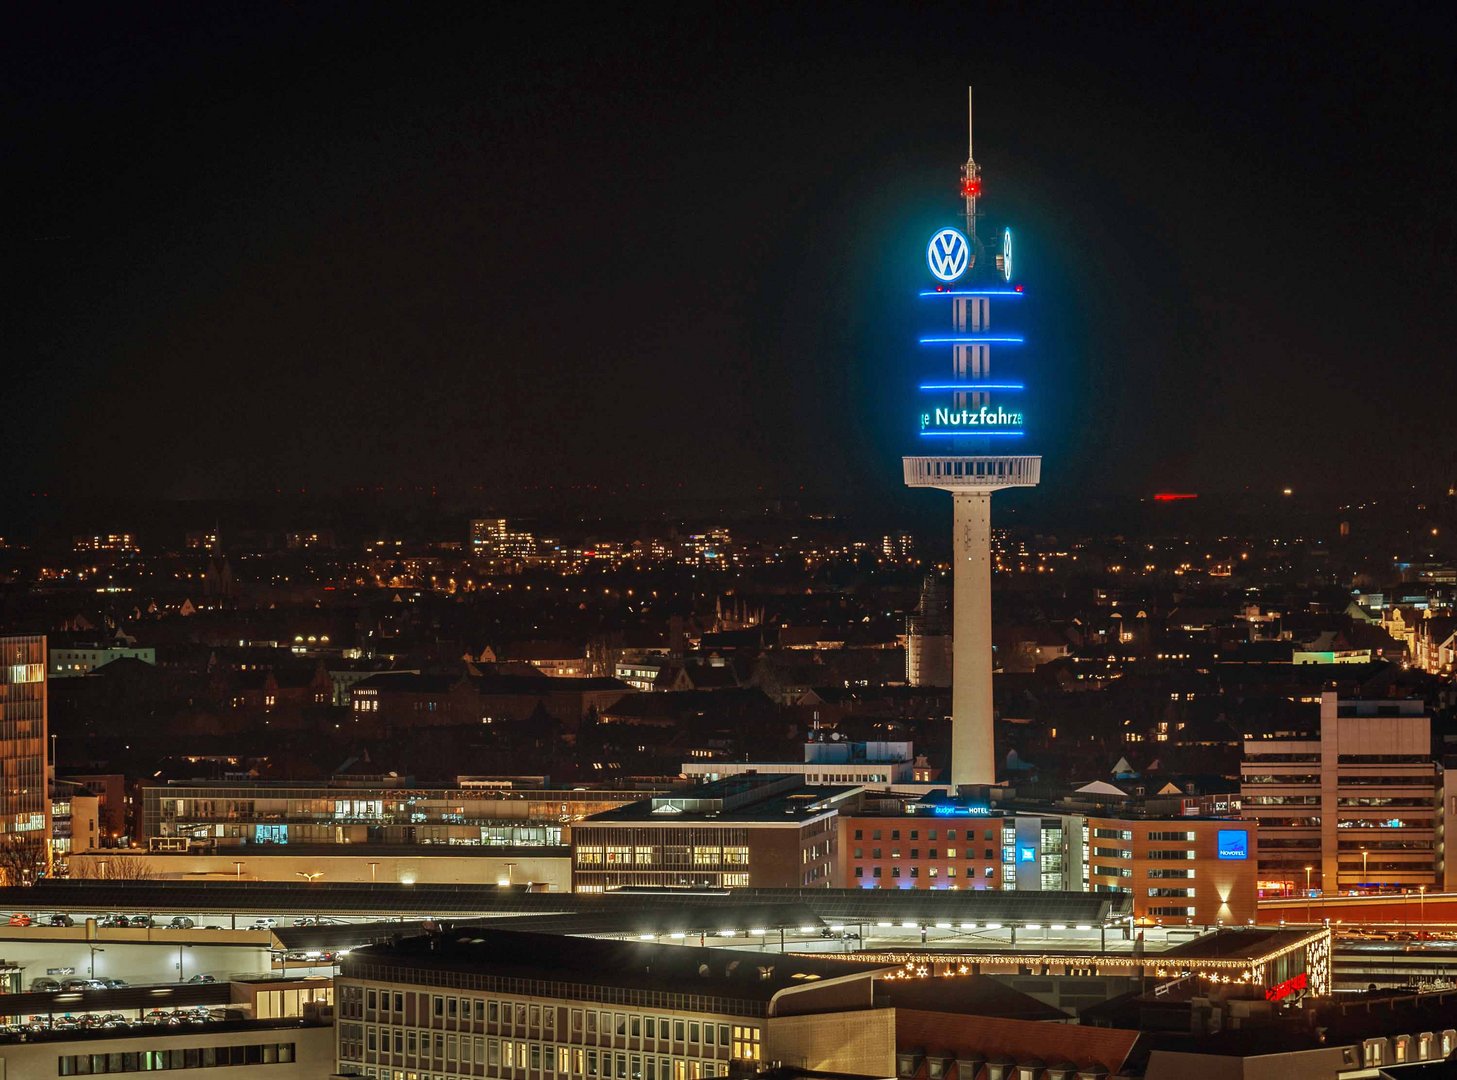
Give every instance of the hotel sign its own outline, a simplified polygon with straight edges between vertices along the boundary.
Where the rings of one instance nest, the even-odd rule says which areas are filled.
[[[1248,830],[1218,830],[1217,839],[1217,859],[1228,861],[1232,860],[1241,861],[1248,859]]]

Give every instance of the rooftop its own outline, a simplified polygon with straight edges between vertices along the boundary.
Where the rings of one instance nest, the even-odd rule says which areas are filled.
[[[408,971],[426,970],[584,984],[594,987],[697,994],[744,1001],[767,1002],[781,991],[814,981],[863,975],[886,970],[884,965],[834,959],[685,946],[566,937],[551,934],[470,928],[405,938],[352,951],[342,961],[341,978],[380,977],[379,967],[396,969],[400,978],[409,979]]]
[[[576,826],[630,822],[671,824],[687,821],[710,821],[769,823],[801,822],[831,812],[839,802],[860,790],[854,786],[806,785],[800,776],[780,774],[745,774],[654,796],[597,814]]]

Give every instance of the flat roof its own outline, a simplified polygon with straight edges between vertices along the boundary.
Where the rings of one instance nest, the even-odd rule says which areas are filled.
[[[411,972],[423,970],[475,974],[504,978],[539,980],[668,993],[685,993],[765,1003],[780,991],[815,981],[885,971],[887,965],[850,960],[677,945],[617,941],[473,927],[411,937],[356,949],[342,959],[341,977],[412,980]]]
[[[840,801],[861,790],[859,785],[807,785],[800,774],[761,774],[749,773],[659,794],[604,811],[574,824],[574,828],[623,822],[669,825],[685,822],[713,822],[765,824],[794,824],[832,812]]]
[[[673,889],[636,889],[593,894],[533,892],[523,886],[313,882],[199,881],[122,881],[45,880],[30,887],[0,887],[0,909],[35,912],[224,913],[271,915],[415,915],[421,918],[466,918],[508,914],[525,915],[611,913],[626,918],[650,917],[657,922],[690,908],[727,917],[736,910],[771,907],[792,913],[784,923],[768,921],[767,926],[795,925],[801,910],[830,923],[973,921],[977,922],[1099,924],[1126,919],[1132,912],[1132,897],[1126,894],[982,890],[788,889],[745,888],[714,892]]]
[[[192,850],[156,850],[115,852],[104,849],[77,853],[91,858],[110,859],[138,858],[147,861],[160,858],[217,857],[229,863],[276,857],[344,857],[364,862],[373,857],[436,858],[440,857],[559,858],[570,858],[570,847],[565,845],[477,845],[406,843],[387,844],[367,843],[255,844]]]

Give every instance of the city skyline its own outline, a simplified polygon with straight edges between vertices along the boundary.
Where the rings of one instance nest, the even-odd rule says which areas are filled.
[[[644,17],[556,29],[522,13],[447,26],[408,16],[319,7],[229,19],[135,11],[64,28],[36,14],[19,72],[21,187],[12,249],[25,268],[13,339],[28,407],[7,430],[8,442],[47,450],[7,477],[7,493],[191,497],[416,484],[506,490],[536,469],[598,485],[633,480],[686,493],[793,491],[831,464],[859,490],[895,493],[914,359],[904,347],[920,315],[910,294],[927,228],[954,219],[962,85],[977,82],[989,196],[1015,222],[1038,339],[1037,439],[1060,467],[1041,497],[1078,497],[1093,476],[1117,475],[1114,493],[1302,489],[1373,477],[1419,482],[1430,467],[1389,431],[1424,432],[1429,402],[1451,401],[1457,386],[1443,355],[1452,229],[1441,203],[1446,27],[1355,23],[1338,9],[1238,12],[1210,27],[1174,14],[1117,24],[1043,9],[888,16],[853,8],[832,28],[789,12],[712,26]],[[1394,364],[1421,394],[1378,388]]]

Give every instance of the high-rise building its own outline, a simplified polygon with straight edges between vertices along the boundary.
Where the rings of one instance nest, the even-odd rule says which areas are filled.
[[[46,640],[44,636],[0,637],[0,874],[8,885],[35,873],[45,865],[49,830],[50,803],[47,778],[48,723],[46,669]]]
[[[1290,894],[1307,889],[1324,891],[1416,889],[1444,884],[1445,842],[1455,810],[1443,789],[1443,772],[1432,756],[1431,723],[1420,700],[1344,700],[1327,691],[1309,730],[1274,739],[1246,738],[1241,767],[1243,813],[1259,821],[1258,875],[1262,892]]]
[[[472,519],[470,523],[469,539],[470,549],[474,554],[496,549],[507,534],[507,519]]]
[[[908,619],[906,661],[907,683],[912,686],[927,686],[944,687],[951,684],[952,637],[950,631],[950,611],[945,588],[939,575],[927,575],[924,580],[917,609]]]
[[[969,124],[969,157],[962,171],[960,192],[965,201],[965,231],[947,226],[934,232],[927,249],[927,265],[935,286],[919,294],[929,303],[949,306],[950,326],[920,339],[920,344],[939,352],[950,349],[951,371],[920,385],[928,403],[920,413],[919,438],[927,445],[947,448],[939,454],[904,457],[904,475],[907,486],[935,488],[953,493],[952,783],[957,786],[995,783],[990,576],[992,557],[990,515],[990,495],[1005,488],[1035,486],[1040,480],[1041,457],[994,454],[994,448],[1018,443],[1025,433],[1023,411],[1015,396],[1025,388],[1019,381],[992,380],[991,350],[1022,345],[1021,335],[991,328],[991,305],[1019,305],[1024,299],[1023,286],[1013,284],[1012,233],[1003,229],[997,253],[990,253],[978,236],[978,200],[981,194],[980,171],[971,154]]]

